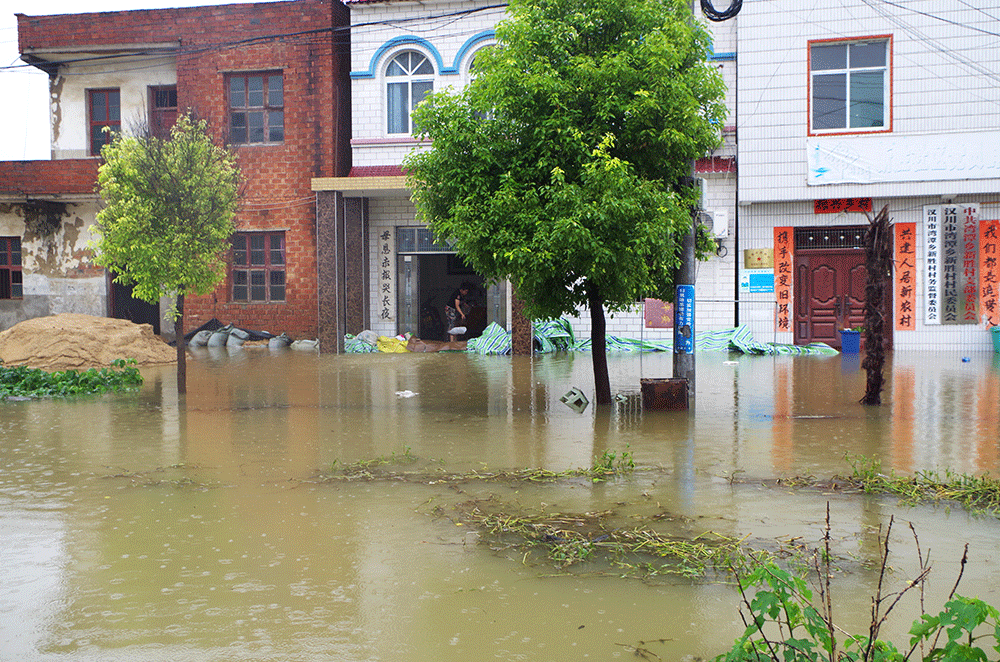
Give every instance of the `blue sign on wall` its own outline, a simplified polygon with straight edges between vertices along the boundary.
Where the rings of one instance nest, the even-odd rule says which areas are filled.
[[[740,292],[759,293],[774,293],[774,274],[773,270],[747,270],[741,274],[740,281]]]
[[[676,285],[675,308],[674,341],[674,353],[689,354],[694,354],[694,329],[695,289],[693,285]]]

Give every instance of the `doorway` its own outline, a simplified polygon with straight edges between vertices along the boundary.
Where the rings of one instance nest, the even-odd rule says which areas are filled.
[[[398,255],[398,333],[410,332],[425,340],[448,340],[447,325],[444,309],[451,295],[465,282],[471,285],[469,297],[470,309],[467,313],[466,333],[456,336],[459,341],[479,337],[487,326],[494,322],[506,328],[506,284],[487,284],[484,278],[465,266],[460,257],[453,253],[430,253]]]
[[[126,285],[112,281],[110,289],[110,317],[118,319],[126,319],[137,324],[150,324],[153,328],[154,334],[159,335],[161,330],[159,303],[151,304],[133,297],[133,284]]]
[[[448,340],[445,306],[450,296],[465,282],[471,285],[468,298],[471,306],[465,325],[468,332],[457,336],[462,340],[478,337],[489,324],[495,323],[507,329],[507,283],[490,284],[470,267],[447,245],[438,244],[429,228],[418,226],[398,226],[396,230],[397,282],[397,333],[412,333],[425,340]]]
[[[839,349],[841,345],[840,329],[858,327],[864,324],[864,304],[867,273],[863,251],[855,249],[836,249],[832,250],[796,250],[794,258],[795,319],[794,326],[794,344],[807,344],[813,342],[822,342]]]

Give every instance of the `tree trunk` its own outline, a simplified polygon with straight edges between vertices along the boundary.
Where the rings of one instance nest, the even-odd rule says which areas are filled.
[[[183,328],[183,317],[184,297],[184,293],[179,293],[176,301],[177,314],[174,321],[174,329],[176,341],[177,361],[177,389],[178,395],[186,394],[186,345]]]
[[[606,350],[606,323],[603,302],[598,286],[589,285],[587,292],[592,324],[591,333],[592,360],[595,389],[595,399],[597,405],[610,405],[612,401]]]
[[[867,280],[865,294],[865,338],[866,354],[861,366],[866,372],[866,391],[860,403],[866,405],[880,405],[884,379],[886,319],[885,300],[885,288],[892,270],[893,247],[891,231],[891,221],[888,215],[888,204],[870,222],[865,239]]]

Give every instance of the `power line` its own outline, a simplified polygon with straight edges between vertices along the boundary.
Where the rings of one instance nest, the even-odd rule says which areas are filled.
[[[169,53],[142,51],[119,54],[99,55],[53,61],[49,63],[54,66],[92,62],[101,62],[117,59],[129,59],[148,57],[156,59],[191,56],[207,52],[229,50],[235,48],[274,41],[305,38],[328,34],[332,36],[333,40],[316,40],[314,44],[338,46],[350,44],[349,35],[354,30],[367,27],[396,28],[418,21],[422,22],[453,18],[452,23],[463,17],[486,11],[506,8],[507,4],[503,3],[429,16],[365,22],[352,25],[320,28],[289,33],[275,33],[231,41],[211,43],[190,48],[182,47]],[[24,63],[0,67],[0,71],[29,68],[35,65]],[[154,27],[158,30],[163,27],[158,23],[154,21],[148,26],[152,32]],[[349,38],[338,42],[336,36],[345,35]]]

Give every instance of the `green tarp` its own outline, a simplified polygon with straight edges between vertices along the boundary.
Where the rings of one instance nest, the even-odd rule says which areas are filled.
[[[823,343],[815,343],[807,345],[790,345],[757,341],[745,325],[733,329],[703,332],[696,334],[695,345],[696,351],[736,351],[746,354],[769,355],[837,355],[838,351]],[[576,340],[570,321],[563,318],[534,323],[534,332],[539,352],[572,351],[586,352],[591,350],[591,339]],[[511,348],[510,333],[494,323],[486,328],[480,337],[467,341],[467,351],[482,354],[508,354]],[[670,352],[673,348],[673,340],[639,340],[608,335],[606,339],[608,352]],[[375,351],[373,347],[348,335],[345,339],[345,352],[366,352]]]

